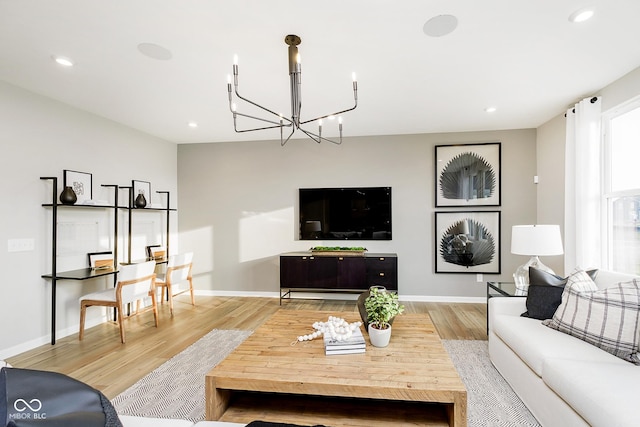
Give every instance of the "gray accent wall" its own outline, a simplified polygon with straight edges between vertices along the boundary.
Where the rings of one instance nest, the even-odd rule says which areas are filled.
[[[358,137],[346,138],[342,145],[318,144],[309,139],[294,140],[281,147],[279,141],[265,141],[178,145],[178,161],[181,249],[194,251],[195,286],[200,291],[237,293],[242,292],[277,293],[279,289],[279,253],[306,250],[315,245],[366,246],[370,252],[397,253],[400,297],[427,300],[484,301],[487,280],[511,280],[512,272],[527,259],[510,254],[511,225],[535,223],[536,217],[536,187],[532,180],[536,170],[536,130],[522,130],[435,134]],[[478,210],[502,210],[502,274],[485,275],[479,283],[475,274],[435,274],[434,269],[434,145],[502,142],[502,207]],[[392,186],[393,241],[298,241],[298,189],[310,187],[355,187],[360,186]],[[463,210],[438,207],[438,211]]]

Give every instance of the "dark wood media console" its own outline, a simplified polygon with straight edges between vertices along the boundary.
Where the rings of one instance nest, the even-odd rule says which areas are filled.
[[[280,299],[291,298],[291,292],[361,292],[374,285],[381,285],[390,290],[397,291],[397,255],[390,253],[366,253],[362,256],[324,255],[315,255],[311,252],[293,252],[280,254]]]

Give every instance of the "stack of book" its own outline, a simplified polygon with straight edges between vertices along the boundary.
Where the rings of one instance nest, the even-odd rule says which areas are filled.
[[[361,353],[365,353],[366,347],[366,343],[360,328],[356,328],[350,338],[345,340],[339,341],[333,339],[332,340],[328,333],[324,333],[325,355],[354,354]]]

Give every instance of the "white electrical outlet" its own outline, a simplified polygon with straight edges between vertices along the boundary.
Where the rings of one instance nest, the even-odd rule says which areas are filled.
[[[33,251],[35,247],[34,239],[8,239],[8,252],[16,252]]]
[[[476,277],[476,281],[479,282],[483,282],[483,274],[477,274]]]

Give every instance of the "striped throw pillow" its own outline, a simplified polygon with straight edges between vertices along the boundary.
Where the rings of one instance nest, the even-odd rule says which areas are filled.
[[[598,347],[624,360],[640,366],[640,359],[638,355],[638,331],[640,319],[640,284],[635,280],[628,282],[621,282],[603,290],[590,290],[585,288],[584,277],[575,282],[575,287],[569,280],[562,296],[562,301],[552,319],[544,320],[543,324],[551,328],[578,338]]]

